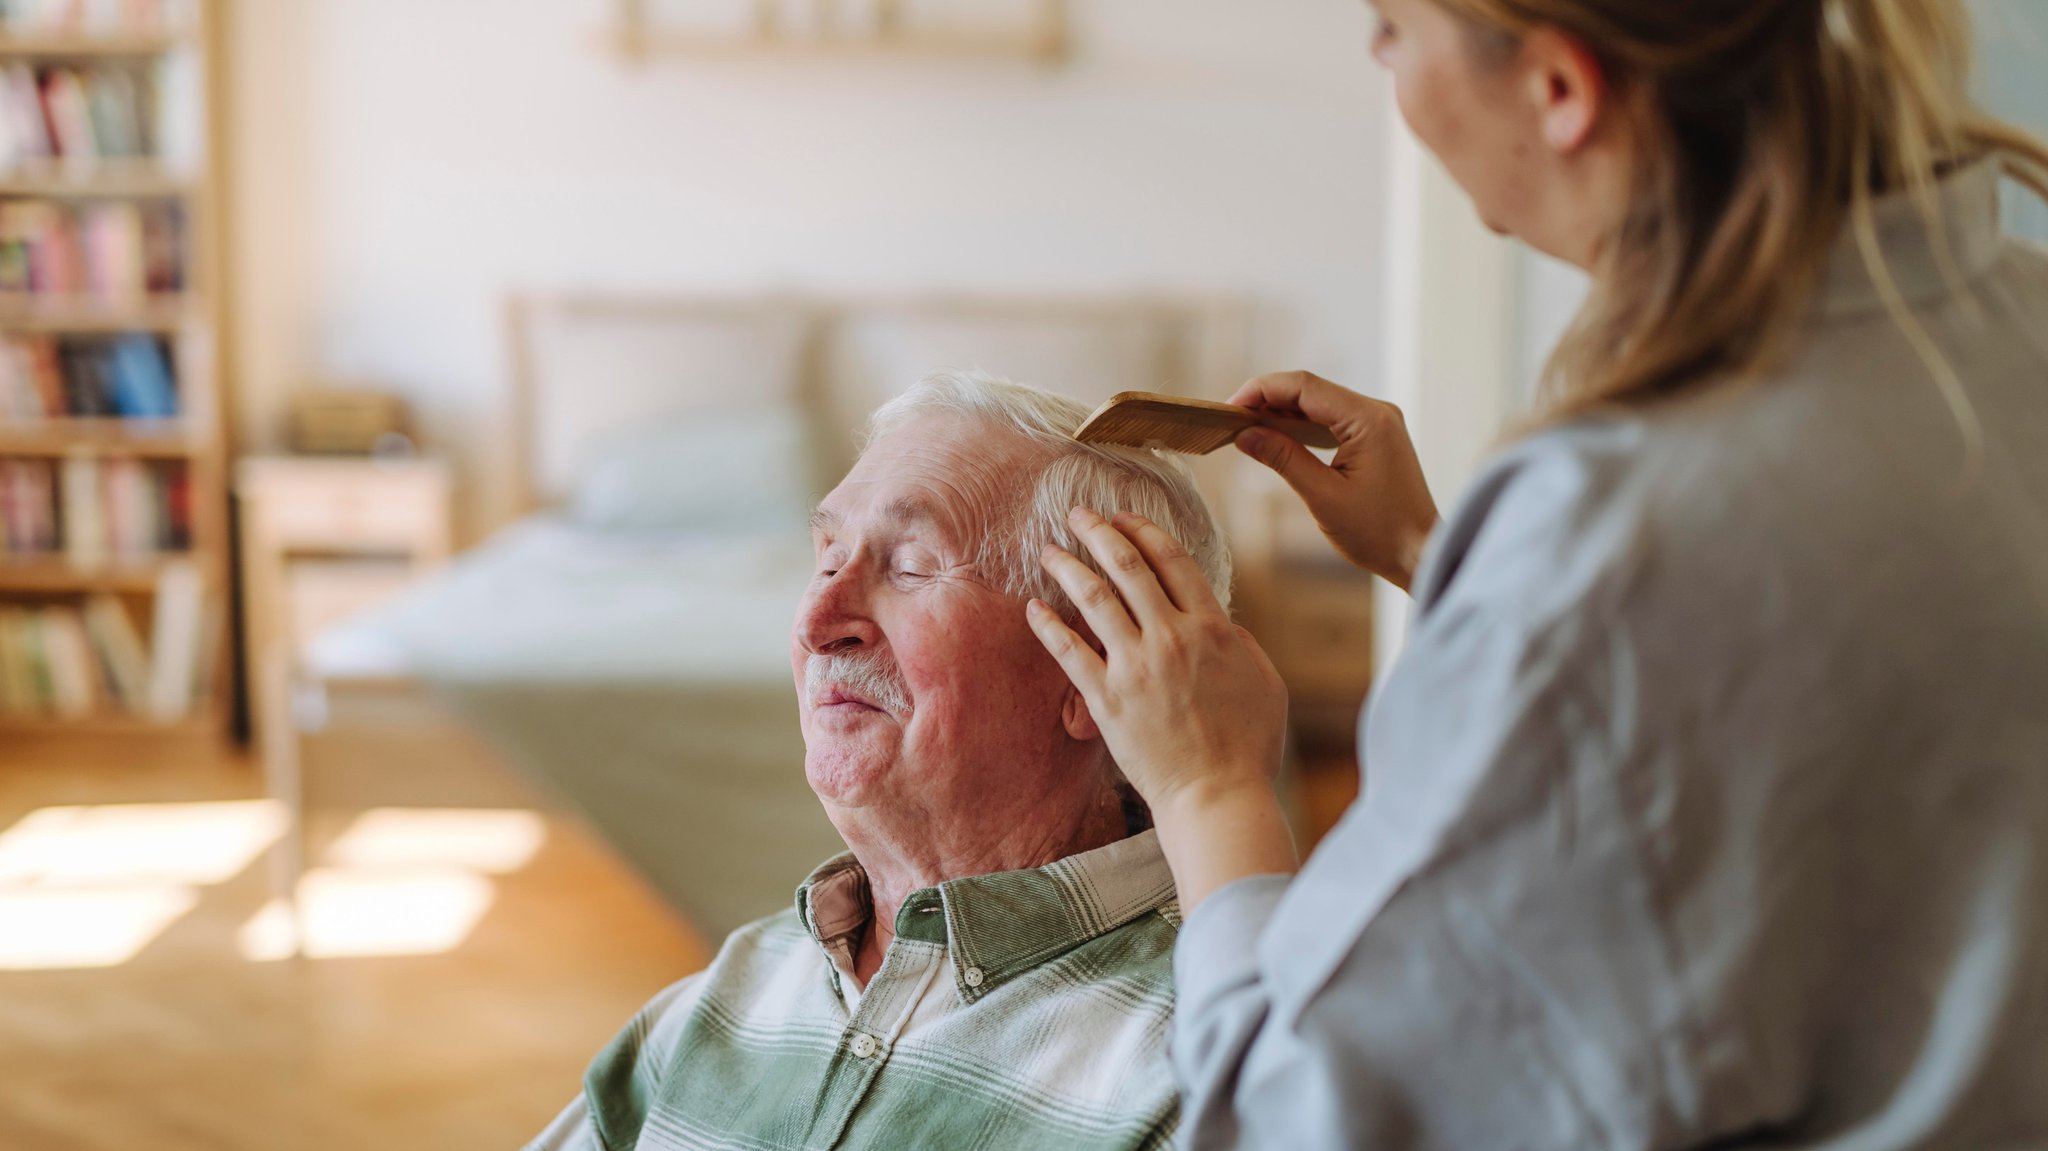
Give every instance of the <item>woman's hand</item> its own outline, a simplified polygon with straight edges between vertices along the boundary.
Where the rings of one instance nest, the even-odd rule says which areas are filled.
[[[1190,554],[1164,530],[1143,517],[1120,513],[1113,523],[1086,509],[1074,509],[1069,524],[1110,579],[1104,580],[1072,554],[1050,547],[1040,561],[1066,592],[1101,645],[1101,655],[1039,599],[1028,604],[1029,623],[1080,693],[1118,766],[1151,807],[1186,911],[1217,887],[1246,875],[1294,870],[1294,847],[1273,790],[1285,738],[1286,690],[1275,668],[1246,631],[1231,622]]]
[[[1298,442],[1270,429],[1253,428],[1238,436],[1236,447],[1277,472],[1300,495],[1324,533],[1346,559],[1408,591],[1424,545],[1439,518],[1400,410],[1392,404],[1362,396],[1305,371],[1263,375],[1246,384],[1228,402],[1242,406],[1300,415],[1330,428],[1340,443],[1333,460],[1326,465]]]

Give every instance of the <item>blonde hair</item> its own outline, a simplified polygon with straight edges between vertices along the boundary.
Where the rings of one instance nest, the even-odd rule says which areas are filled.
[[[1882,299],[1945,396],[1974,455],[1981,431],[1951,364],[1906,305],[1880,251],[1874,200],[1883,193],[1909,192],[1927,218],[1938,258],[1959,281],[1938,216],[1936,181],[1950,167],[1985,156],[1998,156],[2006,173],[2048,200],[2048,145],[1978,110],[1967,93],[1972,57],[1970,22],[1961,0],[1726,0],[1720,3],[1643,2],[1639,0],[1436,0],[1483,36],[1510,45],[1531,29],[1549,25],[1577,37],[1595,53],[1653,141],[1636,165],[1631,208],[1596,257],[1593,292],[1545,368],[1538,425],[1612,405],[1646,400],[1710,380],[1756,380],[1769,370],[1797,332],[1844,227],[1850,229]]]

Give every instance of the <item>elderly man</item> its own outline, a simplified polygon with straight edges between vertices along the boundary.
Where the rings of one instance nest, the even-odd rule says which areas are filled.
[[[1152,453],[1078,445],[1069,438],[1088,410],[1072,400],[972,374],[945,374],[925,381],[874,414],[862,458],[814,515],[816,573],[795,620],[791,657],[800,696],[808,780],[852,851],[820,866],[798,889],[794,908],[733,933],[709,969],[662,991],[591,1064],[583,1093],[532,1146],[540,1151],[699,1148],[1145,1149],[1169,1144],[1179,1107],[1164,1048],[1172,1000],[1170,952],[1178,922],[1172,880],[1143,811],[1131,803],[1083,702],[1025,624],[1027,598],[1063,603],[1036,561],[1049,542],[1076,548],[1065,524],[1071,507],[1138,511],[1187,544],[1219,595],[1228,595],[1229,561],[1217,527],[1183,466]]]

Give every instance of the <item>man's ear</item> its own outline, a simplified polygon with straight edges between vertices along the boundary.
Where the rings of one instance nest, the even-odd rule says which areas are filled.
[[[1557,154],[1569,156],[1583,147],[1591,137],[1607,104],[1610,81],[1598,56],[1580,39],[1554,27],[1538,27],[1525,34],[1521,54],[1528,97],[1532,102],[1543,139]]]
[[[1087,742],[1100,740],[1101,733],[1085,700],[1077,688],[1070,684],[1065,687],[1061,710],[1063,726],[1069,736],[1078,741]]]

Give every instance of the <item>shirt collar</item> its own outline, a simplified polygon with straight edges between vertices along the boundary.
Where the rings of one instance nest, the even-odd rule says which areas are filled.
[[[1879,198],[1874,205],[1878,242],[1892,277],[1907,304],[1921,303],[1954,293],[1992,268],[2005,244],[1999,218],[1998,193],[2001,165],[1995,157],[1982,158],[1954,171],[1933,186],[1934,217],[1940,224],[1939,234],[1931,226],[1920,198],[1906,191]],[[1847,219],[1827,264],[1818,306],[1822,315],[1833,319],[1883,309],[1884,297],[1866,265],[1852,222]]]
[[[1153,829],[1034,869],[958,878],[912,893],[897,914],[897,937],[947,945],[957,993],[971,1003],[1019,974],[1147,914],[1158,911],[1177,926],[1178,912],[1172,877]],[[796,891],[796,908],[803,926],[829,957],[848,951],[873,914],[866,873],[850,851],[825,862]]]

